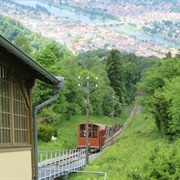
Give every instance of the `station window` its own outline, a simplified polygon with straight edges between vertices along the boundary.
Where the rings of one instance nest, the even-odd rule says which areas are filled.
[[[12,76],[9,70],[1,66],[0,67],[0,145],[8,145],[25,144],[29,143],[29,139],[28,110],[26,102],[19,84]]]

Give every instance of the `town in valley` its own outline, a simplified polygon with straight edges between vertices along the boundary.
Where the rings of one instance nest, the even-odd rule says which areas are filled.
[[[38,11],[38,12],[24,8],[16,3],[10,3],[5,1],[0,4],[0,14],[11,17],[21,22],[26,27],[35,32],[41,33],[44,36],[54,39],[67,47],[72,53],[76,54],[97,49],[116,49],[127,52],[132,52],[139,56],[156,56],[160,58],[164,58],[166,53],[170,52],[173,54],[177,54],[180,44],[180,10],[171,8],[174,7],[173,3],[166,3],[153,5],[150,0],[143,4],[137,1],[118,1],[114,3],[110,1],[100,1],[102,0],[87,1],[73,0],[64,2],[59,0],[55,0],[50,2],[59,5],[69,5],[74,12],[77,12],[76,7],[81,7],[81,9],[93,9],[96,11],[102,11],[111,14],[115,17],[119,18],[119,22],[123,22],[123,25],[118,25],[121,26],[129,25],[138,29],[142,29],[151,31],[155,31],[156,37],[160,33],[165,40],[173,41],[179,45],[179,47],[170,46],[162,43],[154,43],[150,41],[139,39],[135,37],[108,27],[92,23],[88,23],[71,19],[67,17],[45,13],[44,11]],[[109,20],[108,23],[111,22],[117,22],[114,20]],[[162,29],[162,23],[164,24]]]

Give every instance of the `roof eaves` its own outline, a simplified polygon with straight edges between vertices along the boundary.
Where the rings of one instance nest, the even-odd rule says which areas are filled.
[[[1,34],[0,36],[0,45],[7,49],[9,52],[13,54],[20,59],[27,65],[32,68],[36,71],[37,76],[38,78],[39,74],[43,77],[41,80],[45,78],[46,79],[48,79],[48,81],[43,80],[47,83],[52,84],[58,84],[60,80],[61,82],[63,78],[58,77],[58,78],[53,75],[46,70],[38,64],[32,59],[28,56],[22,51],[17,47],[10,42],[4,37]]]

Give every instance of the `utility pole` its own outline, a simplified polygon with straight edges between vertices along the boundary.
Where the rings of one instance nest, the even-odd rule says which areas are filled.
[[[96,88],[97,88],[97,84],[96,84],[92,86],[90,84],[90,79],[89,74],[88,74],[85,80],[86,80],[86,84],[85,86],[81,86],[81,85],[79,82],[78,86],[84,88],[86,91],[86,130],[85,128],[86,134],[86,166],[89,162],[89,102],[90,104],[89,99],[89,95],[92,90]],[[78,76],[78,80],[80,81],[81,80],[80,76]],[[97,81],[97,76],[96,79]]]
[[[114,129],[113,131],[114,123],[114,100],[115,98],[113,94],[112,101],[112,137],[111,135],[112,143],[113,145],[113,139]]]
[[[114,141],[113,137],[114,131],[114,119],[115,112],[114,108],[115,110],[115,105],[118,105],[118,103],[120,108],[121,104],[122,103],[119,103],[117,98],[116,98],[114,94],[113,93],[112,100],[112,115],[111,113],[112,117],[112,128],[111,141],[113,145],[113,139]]]

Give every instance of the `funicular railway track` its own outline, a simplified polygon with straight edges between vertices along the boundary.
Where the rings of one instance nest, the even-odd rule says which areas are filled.
[[[39,152],[39,157],[40,161],[38,165],[39,171],[39,179],[43,180],[44,179],[49,179],[47,178],[52,177],[54,178],[59,176],[63,176],[67,174],[68,173],[76,171],[82,169],[86,164],[85,158],[86,156],[86,149],[84,148],[75,148],[77,149],[70,150],[66,150]],[[113,142],[116,141],[122,132],[124,128],[124,124],[118,131],[114,133],[113,138]],[[106,139],[105,144],[101,149],[101,150],[106,148],[107,147],[112,144],[112,137],[108,137],[110,138]],[[89,152],[89,157],[91,160],[95,158],[96,157],[95,155],[96,151],[92,152]]]
[[[120,128],[119,130],[115,132],[112,136],[106,139],[105,142],[104,146],[101,148],[103,149],[107,147],[113,143],[119,138],[123,131],[126,125],[126,121]]]
[[[103,147],[101,148],[103,149],[107,147],[113,143],[119,138],[123,131],[126,127],[127,125],[127,121],[120,127],[121,128],[117,131],[111,136],[105,140],[105,143]],[[140,113],[141,107],[142,106],[134,106],[132,110],[130,116],[129,114],[129,118],[130,118]]]
[[[38,166],[39,170],[39,180],[43,180],[50,179],[61,176],[66,175],[72,172],[77,171],[83,168],[86,164],[86,149],[84,148],[75,148],[77,149],[52,151],[39,152],[39,162]],[[119,127],[119,129],[113,130],[113,135],[109,134],[109,135],[106,139],[104,145],[102,146],[100,150],[102,150],[111,145],[119,138],[126,127],[127,125],[127,120],[124,124]],[[132,111],[129,117],[129,118],[135,115],[139,114],[141,107],[139,106],[135,106]],[[89,152],[89,158],[93,159],[95,158],[94,154],[96,154],[96,151],[92,152]]]
[[[48,177],[55,177],[53,178],[60,176],[65,175],[68,173],[82,169],[86,164],[85,159],[86,153],[86,149],[84,148],[78,148],[76,149],[70,150],[50,151],[43,152],[39,152],[39,157],[40,161],[38,165],[39,169],[39,179],[48,179]],[[101,150],[106,148],[107,147],[112,144],[112,139],[113,137],[113,142],[115,142],[121,134],[125,126],[125,124],[123,124],[118,131],[115,132],[112,136],[105,140],[105,143]],[[92,155],[92,152],[89,152],[89,158],[90,156],[91,160],[96,152],[95,150]]]

